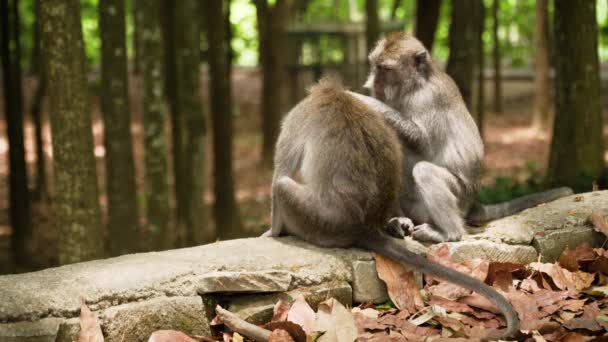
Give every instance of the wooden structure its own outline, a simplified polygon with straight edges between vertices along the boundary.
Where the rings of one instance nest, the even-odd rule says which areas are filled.
[[[289,49],[287,53],[289,74],[290,102],[294,104],[305,96],[305,88],[314,82],[327,72],[338,72],[345,84],[352,89],[359,90],[363,85],[367,71],[367,50],[365,38],[365,22],[355,22],[337,23],[319,23],[311,24],[297,23],[288,28]],[[400,22],[390,22],[383,25],[383,32],[387,32],[403,30],[404,24]]]

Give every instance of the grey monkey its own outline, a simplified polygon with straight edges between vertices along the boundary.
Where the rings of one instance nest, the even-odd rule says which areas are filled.
[[[397,133],[402,144],[404,156],[402,168],[404,185],[400,195],[400,206],[407,219],[400,220],[404,228],[410,231],[415,239],[428,242],[459,241],[465,233],[464,223],[478,224],[509,215],[527,208],[574,193],[568,188],[559,188],[534,194],[496,205],[484,206],[475,201],[480,187],[481,169],[484,152],[483,143],[476,124],[468,111],[457,87],[453,80],[434,63],[425,47],[415,38],[403,33],[393,33],[380,40],[368,57],[372,68],[365,86],[371,89],[372,97],[351,93],[372,108],[382,113],[386,121]]]
[[[396,132],[387,125],[381,114],[345,91],[337,82],[330,79],[324,79],[311,89],[310,95],[292,109],[283,120],[275,152],[275,166],[272,184],[272,229],[264,235],[277,237],[283,234],[294,235],[313,244],[326,247],[359,247],[371,250],[408,265],[423,272],[477,292],[492,301],[505,315],[508,326],[500,337],[512,336],[519,331],[519,320],[510,303],[491,287],[469,276],[430,261],[408,250],[403,241],[389,236],[383,229],[388,219],[397,207],[401,180],[402,151]]]

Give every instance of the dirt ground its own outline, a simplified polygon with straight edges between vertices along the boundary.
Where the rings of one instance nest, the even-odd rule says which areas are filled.
[[[544,172],[548,159],[549,135],[530,129],[533,94],[533,85],[531,81],[506,81],[503,86],[504,100],[504,113],[497,114],[490,111],[491,105],[487,106],[488,110],[485,114],[484,136],[486,155],[483,182],[490,185],[497,176],[507,176],[525,179],[529,174],[528,164],[533,161],[540,171]],[[270,203],[269,199],[270,171],[265,171],[259,166],[261,145],[259,105],[261,85],[259,71],[251,68],[235,68],[233,79],[233,89],[235,108],[235,125],[234,149],[236,193],[247,236],[257,235],[269,225]],[[38,256],[34,268],[43,267],[55,264],[53,249],[45,246],[55,246],[57,235],[52,223],[52,212],[46,203],[35,204],[33,213],[35,242],[31,246],[33,253]],[[7,262],[10,231],[8,219],[8,146],[3,111],[0,117],[0,275]],[[131,100],[137,184],[141,196],[143,184],[143,143],[141,119],[141,95],[138,90],[139,79],[131,77]],[[100,120],[99,96],[93,96],[91,103],[93,119],[93,128],[100,192],[100,202],[104,211],[106,206],[104,149],[103,144],[103,125]],[[36,156],[34,146],[34,133],[30,115],[26,119],[26,155],[30,176],[30,185],[33,185]],[[50,167],[52,156],[47,107],[46,103],[43,110],[44,123],[45,157]],[[35,78],[26,78],[24,82],[26,107],[28,113],[36,82]],[[204,194],[208,208],[213,204],[211,159],[209,159],[206,177],[209,191]],[[202,97],[205,115],[209,118],[206,79],[203,75]],[[52,195],[52,174],[49,166],[47,178]],[[489,81],[486,87],[486,100],[492,101]],[[608,114],[608,97],[604,97],[604,114]],[[608,138],[608,117],[603,131]],[[209,152],[211,158],[211,140],[209,136],[208,141]],[[0,112],[4,107],[0,94]],[[608,161],[608,151],[605,156]]]

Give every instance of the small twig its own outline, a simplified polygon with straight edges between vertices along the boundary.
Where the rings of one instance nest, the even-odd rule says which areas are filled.
[[[228,327],[233,331],[245,336],[254,339],[255,341],[266,342],[269,338],[271,333],[272,332],[268,330],[247,322],[231,312],[222,308],[218,304],[216,307],[216,312],[222,323]]]

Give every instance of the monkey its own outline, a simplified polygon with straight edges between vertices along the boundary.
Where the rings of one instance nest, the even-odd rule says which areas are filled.
[[[470,114],[454,81],[437,66],[422,43],[415,38],[402,32],[394,32],[381,39],[369,55],[371,70],[364,87],[371,89],[371,97],[351,92],[351,94],[371,108],[382,113],[386,121],[398,134],[404,155],[402,168],[404,185],[399,200],[401,212],[406,216],[395,221],[416,240],[431,242],[458,241],[466,234],[465,222],[471,225],[479,225],[573,193],[570,188],[563,187],[529,195],[508,202],[492,205],[481,205],[476,199],[481,183],[481,168],[484,155],[484,147],[477,125]]]
[[[474,278],[431,261],[407,249],[403,241],[387,234],[383,228],[398,204],[401,181],[402,150],[397,134],[385,121],[383,115],[344,90],[340,82],[332,78],[323,78],[309,90],[309,95],[288,112],[282,121],[280,133],[276,144],[271,199],[271,229],[262,236],[293,235],[317,246],[339,248],[358,247],[373,251],[398,261],[431,276],[443,279],[481,294],[497,306],[505,316],[508,326],[500,337],[514,336],[519,330],[519,319],[511,304],[493,288]]]

